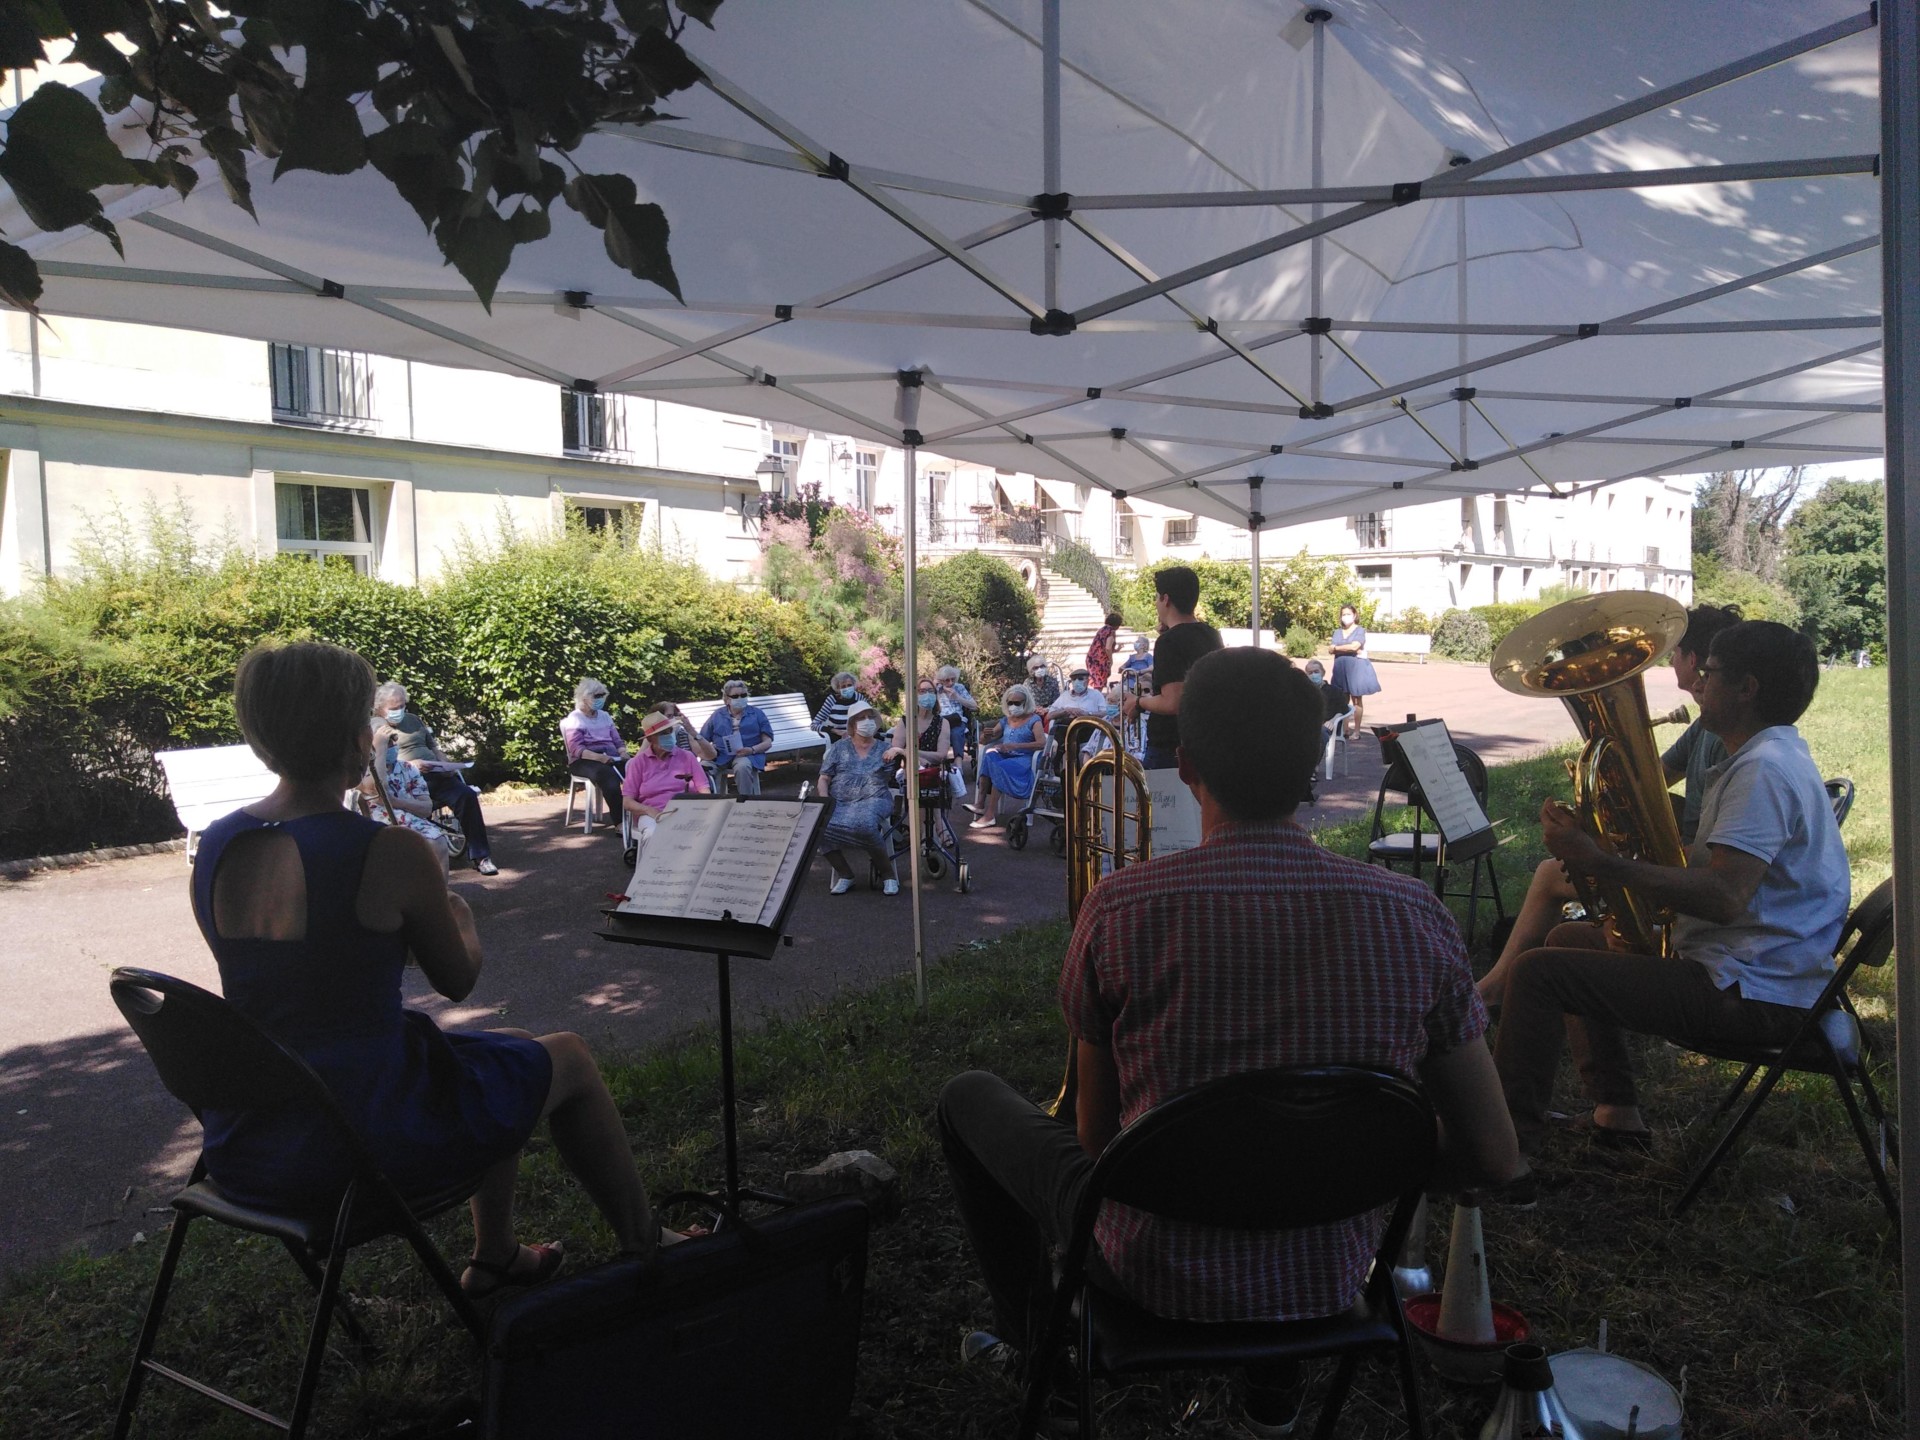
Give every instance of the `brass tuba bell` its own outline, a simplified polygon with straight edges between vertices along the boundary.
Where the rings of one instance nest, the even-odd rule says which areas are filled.
[[[1667,867],[1687,863],[1660,755],[1654,743],[1642,673],[1667,655],[1685,632],[1688,616],[1676,600],[1651,592],[1617,592],[1571,600],[1540,613],[1514,629],[1497,648],[1490,667],[1497,684],[1517,694],[1560,698],[1573,716],[1585,743],[1578,761],[1571,765],[1576,811],[1584,828],[1609,852]],[[1623,941],[1644,953],[1666,954],[1671,915],[1614,883],[1591,885],[1581,876],[1573,879],[1590,915],[1606,914]]]

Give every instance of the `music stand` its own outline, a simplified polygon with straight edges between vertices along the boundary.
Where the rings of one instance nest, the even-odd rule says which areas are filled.
[[[741,1187],[738,1160],[733,1027],[731,1009],[731,958],[738,956],[767,960],[792,937],[785,935],[786,921],[833,808],[832,799],[814,796],[797,803],[820,809],[812,824],[804,827],[803,849],[782,893],[769,897],[772,918],[768,924],[742,922],[727,914],[716,920],[645,914],[604,906],[605,925],[595,933],[611,942],[715,955],[717,969],[725,1187],[721,1194],[704,1196],[730,1221],[738,1225],[742,1198],[783,1206],[794,1203],[787,1195]],[[685,797],[706,803],[748,805],[766,802],[754,797]]]
[[[1434,820],[1436,839],[1434,892],[1443,899],[1450,893],[1445,889],[1450,863],[1471,860],[1475,867],[1473,884],[1463,898],[1469,898],[1468,938],[1471,942],[1478,899],[1478,866],[1484,862],[1497,916],[1504,916],[1504,906],[1490,856],[1501,840],[1461,767],[1454,742],[1442,719],[1417,720],[1410,715],[1405,723],[1372,727],[1381,745],[1383,762],[1390,768],[1403,759],[1413,777],[1416,818],[1413,854],[1417,877],[1420,847],[1419,816],[1424,813]]]

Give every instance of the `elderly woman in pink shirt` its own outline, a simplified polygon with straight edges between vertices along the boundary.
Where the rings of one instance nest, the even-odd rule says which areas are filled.
[[[706,794],[711,792],[706,773],[694,751],[680,743],[680,726],[675,717],[658,707],[643,716],[642,728],[644,739],[641,747],[628,761],[621,789],[626,812],[631,819],[634,844],[628,853],[632,860],[656,828],[657,820],[673,799],[687,793]]]
[[[607,710],[608,690],[604,683],[587,676],[574,689],[575,708],[560,723],[570,774],[589,779],[601,793],[608,815],[620,813],[623,772],[627,757],[627,747]]]

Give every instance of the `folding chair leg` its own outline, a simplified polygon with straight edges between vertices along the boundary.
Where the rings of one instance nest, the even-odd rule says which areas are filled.
[[[1852,1124],[1863,1154],[1886,1209],[1897,1233],[1900,1223],[1900,1207],[1878,1155],[1873,1137],[1866,1124],[1843,1066],[1836,1063],[1833,1074],[1842,1103]]]
[[[472,1302],[461,1289],[457,1278],[436,1247],[417,1223],[410,1223],[404,1232],[404,1236],[464,1326],[477,1342],[485,1342],[486,1326]]]
[[[1359,1358],[1357,1352],[1349,1352],[1341,1357],[1319,1415],[1314,1434],[1316,1440],[1330,1440],[1350,1390],[1355,1369]]]
[[[1071,1315],[1073,1295],[1069,1286],[1057,1284],[1046,1327],[1039,1344],[1028,1357],[1028,1385],[1018,1434],[1019,1440],[1035,1440],[1053,1369],[1065,1338]],[[1091,1357],[1083,1355],[1083,1364]]]
[[[1733,1086],[1722,1099],[1716,1110],[1715,1115],[1720,1116],[1727,1114],[1739,1100],[1760,1069],[1758,1061],[1747,1065]]]
[[[342,1200],[310,1329],[308,1346],[287,1428],[289,1440],[303,1440],[317,1391],[327,1340],[343,1274],[347,1251],[346,1241],[354,1208],[357,1186],[350,1186]]]
[[[1858,1074],[1868,1113],[1874,1120],[1884,1141],[1887,1157],[1897,1164],[1899,1160],[1896,1132],[1873,1083],[1868,1069],[1864,1045],[1855,1067]]]
[[[1419,1380],[1410,1337],[1407,1332],[1405,1322],[1396,1305],[1394,1315],[1399,1342],[1396,1348],[1396,1357],[1403,1402],[1410,1440],[1424,1440],[1424,1419],[1419,1388]]]
[[[1082,1440],[1094,1440],[1095,1426],[1093,1403],[1093,1382],[1094,1378],[1092,1306],[1083,1302],[1079,1330],[1079,1383],[1077,1389],[1078,1433]]]
[[[1676,1217],[1683,1213],[1697,1196],[1708,1177],[1732,1147],[1783,1074],[1782,1067],[1775,1066],[1768,1069],[1754,1095],[1726,1129],[1697,1169],[1671,1213]]]
[[[159,1327],[191,1217],[183,1212],[176,1212],[162,1262],[136,1348],[113,1431],[113,1440],[126,1440],[138,1402]]]
[[[339,1305],[339,1317],[343,1328],[361,1351],[363,1360],[370,1363],[378,1358],[379,1348],[360,1324],[350,1304],[343,1299]],[[324,1272],[303,1249],[289,1241],[283,1241],[284,1247],[296,1262],[317,1294],[324,1283]]]

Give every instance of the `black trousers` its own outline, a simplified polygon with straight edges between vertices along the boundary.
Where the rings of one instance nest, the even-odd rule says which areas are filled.
[[[476,862],[490,856],[486,827],[479,800],[479,792],[465,782],[456,771],[427,771],[424,777],[435,805],[443,805],[452,810],[467,839],[467,857]]]
[[[600,793],[612,823],[617,825],[623,808],[622,784],[623,772],[620,767],[607,759],[583,758],[569,763],[569,774],[589,779]]]

